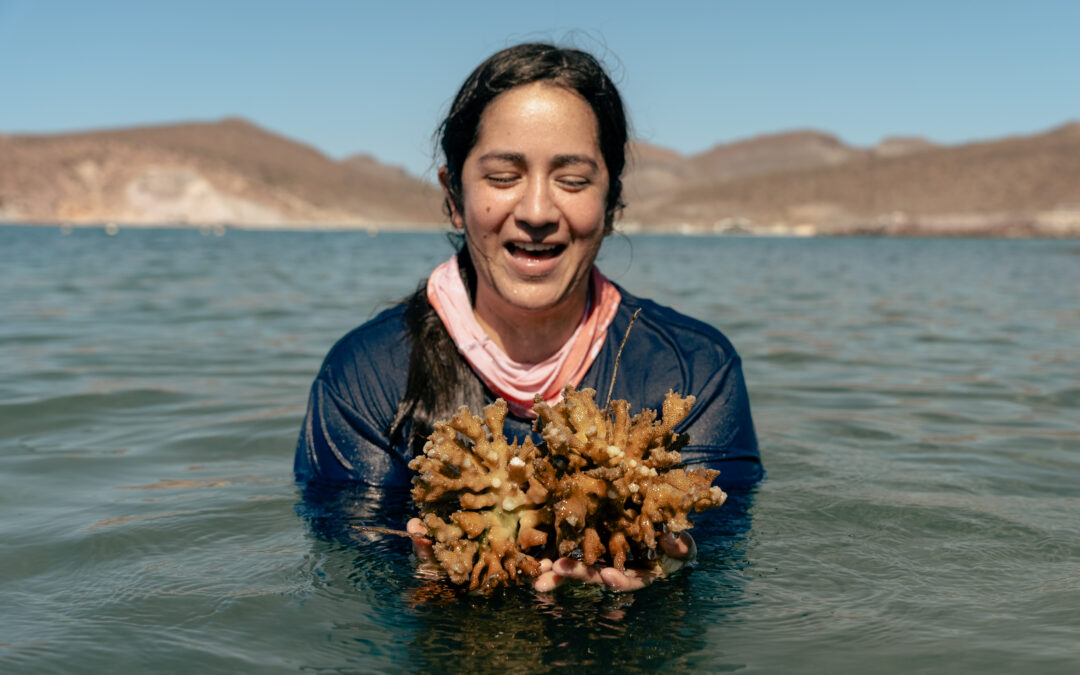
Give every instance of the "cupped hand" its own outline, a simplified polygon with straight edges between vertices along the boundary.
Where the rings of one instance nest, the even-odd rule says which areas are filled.
[[[541,563],[541,573],[534,582],[534,589],[540,592],[548,592],[568,582],[603,584],[615,591],[623,592],[641,589],[657,579],[674,573],[696,557],[696,546],[691,536],[684,532],[677,535],[666,533],[657,538],[661,549],[657,560],[650,569],[628,569],[621,571],[613,567],[590,566],[570,558],[561,558],[552,562],[544,559]]]

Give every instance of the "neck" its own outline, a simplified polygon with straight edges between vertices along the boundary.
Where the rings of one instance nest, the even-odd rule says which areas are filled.
[[[478,322],[488,336],[515,362],[530,364],[542,362],[558,351],[570,338],[579,325],[586,310],[589,286],[586,282],[581,290],[555,308],[537,311],[521,309],[507,305],[501,298],[483,298],[478,290],[474,312]]]

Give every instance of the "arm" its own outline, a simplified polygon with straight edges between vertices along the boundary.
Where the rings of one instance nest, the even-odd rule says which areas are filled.
[[[748,394],[741,368],[741,361],[736,354],[699,391],[694,414],[678,431],[689,435],[690,442],[681,452],[684,464],[689,468],[712,468],[721,472],[715,484],[725,489],[746,489],[759,482],[764,476],[756,435],[751,414]]]
[[[359,410],[320,376],[312,386],[306,415],[297,444],[294,465],[294,477],[301,482],[354,483],[376,487],[402,484],[408,486],[408,470],[403,459],[390,446],[388,440],[369,410]]]
[[[306,414],[296,447],[294,473],[297,481],[358,484],[380,488],[409,486],[409,475],[404,450],[391,443],[387,435],[389,425],[396,411],[405,376],[400,367],[403,349],[407,359],[407,347],[402,346],[400,312],[389,311],[347,335],[330,350],[312,386]]]

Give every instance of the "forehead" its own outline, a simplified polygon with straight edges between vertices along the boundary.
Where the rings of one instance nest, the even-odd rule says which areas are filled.
[[[512,142],[549,142],[563,144],[587,145],[598,152],[599,146],[599,134],[597,118],[588,102],[577,92],[554,83],[541,81],[516,87],[499,95],[487,106],[481,117],[476,146]]]

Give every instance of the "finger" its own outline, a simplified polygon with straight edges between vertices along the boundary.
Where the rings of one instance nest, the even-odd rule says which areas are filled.
[[[623,592],[638,590],[650,584],[657,577],[656,573],[648,571],[629,569],[621,571],[613,567],[601,569],[600,573],[603,583],[613,590]]]
[[[548,570],[540,574],[534,582],[534,589],[538,592],[549,592],[562,585],[566,581],[565,577],[560,576],[552,571]]]
[[[686,560],[693,560],[696,556],[696,546],[692,537],[688,533],[684,532],[677,535],[670,533],[665,533],[659,537],[659,543],[661,548],[665,554],[671,557]]]
[[[554,572],[561,576],[585,583],[593,583],[598,584],[603,583],[600,569],[569,558],[560,558],[553,563],[552,568]]]
[[[428,561],[433,560],[433,553],[432,549],[433,543],[430,539],[426,538],[427,530],[422,521],[418,518],[412,518],[407,523],[405,531],[414,536],[412,538],[414,554],[423,561]]]
[[[669,576],[674,574],[683,568],[688,563],[687,559],[664,555],[658,555],[656,562],[656,570],[659,576]]]
[[[540,567],[541,573],[534,581],[534,589],[538,592],[550,592],[565,582],[565,578],[552,571],[553,561],[547,557],[540,560]]]

